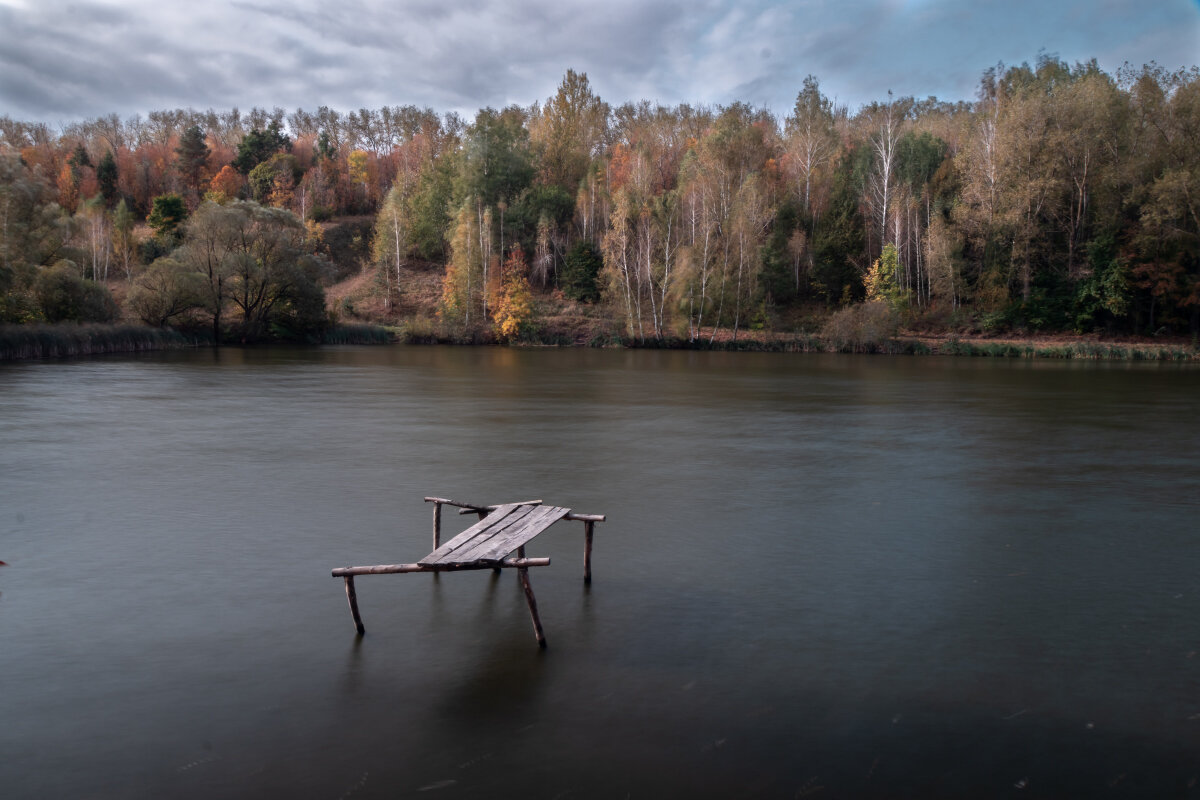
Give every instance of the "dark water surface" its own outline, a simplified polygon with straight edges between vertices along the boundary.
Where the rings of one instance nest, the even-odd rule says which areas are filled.
[[[1200,793],[1200,369],[1164,366],[803,355],[379,347],[207,352],[0,365],[0,560],[0,714],[0,795],[6,798],[419,797],[1167,797]],[[531,572],[550,646],[538,651],[515,574],[371,575],[356,582],[368,635],[357,641],[334,566],[415,561],[429,550],[428,494],[490,503],[535,498],[610,518],[597,528],[593,586],[582,586],[582,524],[560,522],[528,549],[555,562]],[[448,534],[471,521],[446,514]]]

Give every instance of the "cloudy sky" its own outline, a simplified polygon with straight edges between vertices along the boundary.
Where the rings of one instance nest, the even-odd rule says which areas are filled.
[[[740,100],[787,112],[806,74],[817,75],[825,92],[851,108],[895,94],[971,100],[981,72],[991,64],[1033,62],[1042,51],[1072,62],[1095,57],[1106,71],[1114,72],[1126,61],[1139,65],[1153,60],[1171,69],[1200,63],[1200,0],[611,0],[512,0],[503,3],[484,0],[115,0],[0,0],[0,115],[56,123],[115,112],[123,116],[166,108],[332,107],[342,111],[408,103],[471,116],[479,107],[529,103],[551,96],[567,67],[587,72],[596,92],[612,104],[633,100],[719,104]]]

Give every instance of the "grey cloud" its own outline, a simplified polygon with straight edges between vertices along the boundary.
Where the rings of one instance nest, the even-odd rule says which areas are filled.
[[[16,7],[0,4],[0,113],[30,119],[75,118],[113,112],[124,115],[169,107],[329,106],[343,108],[411,103],[471,115],[480,107],[540,101],[551,95],[568,66],[588,73],[594,88],[610,103],[648,99],[665,103],[710,104],[746,100],[786,113],[805,74],[817,74],[827,92],[852,106],[883,97],[887,91],[968,100],[982,70],[996,61],[1033,60],[1041,47],[1070,59],[1087,57],[1142,63],[1159,54],[1195,53],[1200,14],[1190,0],[1165,0],[1151,9],[1135,0],[1106,0],[1104,5],[987,0],[969,4],[948,0],[858,0],[832,4],[786,0],[616,0],[606,3],[560,0],[382,2],[351,0],[336,6],[319,0],[220,0],[183,6],[146,0],[126,0],[121,5],[40,0]]]

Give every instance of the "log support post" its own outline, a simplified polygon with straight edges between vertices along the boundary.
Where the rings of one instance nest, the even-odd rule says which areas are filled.
[[[438,501],[434,501],[434,506],[432,522],[433,526],[433,533],[432,538],[433,550],[437,550],[440,546],[441,522],[441,510],[442,504]]]
[[[547,644],[538,612],[536,600],[528,576],[528,569],[520,566],[518,573],[529,608],[537,642],[540,648],[546,648]],[[525,559],[525,548],[521,546],[518,550],[518,559]]]
[[[433,519],[432,550],[436,551],[440,546],[441,522],[441,510],[442,504],[440,500],[436,499],[434,501]],[[440,574],[435,573],[434,578],[435,581],[440,580]]]
[[[585,526],[585,548],[584,571],[584,580],[585,584],[590,584],[592,579],[591,570],[591,558],[593,542],[594,521],[588,520],[584,522]]]
[[[349,606],[351,611],[357,634],[361,637],[365,632],[365,628],[360,616],[354,584],[354,577],[351,575],[344,575],[345,589]]]

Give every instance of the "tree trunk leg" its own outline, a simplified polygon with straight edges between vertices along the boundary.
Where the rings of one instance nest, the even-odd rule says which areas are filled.
[[[437,550],[440,546],[441,518],[441,503],[434,502],[433,515],[433,539],[432,537],[433,550]]]
[[[361,619],[358,606],[353,576],[344,576],[345,588],[349,605],[358,635],[362,636],[365,632],[365,628]]]
[[[436,551],[440,546],[441,518],[441,503],[435,502],[433,513],[433,534],[432,538],[433,550]],[[434,581],[440,580],[440,572],[434,572]]]
[[[518,573],[529,608],[537,642],[540,648],[546,648],[547,644],[538,612],[536,600],[528,576],[528,568],[518,568]],[[518,558],[525,558],[524,546],[518,549]]]
[[[585,584],[590,584],[592,579],[591,570],[591,558],[593,542],[594,521],[585,521],[585,551],[584,580]]]

